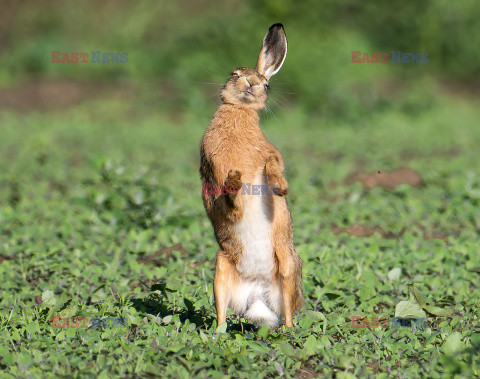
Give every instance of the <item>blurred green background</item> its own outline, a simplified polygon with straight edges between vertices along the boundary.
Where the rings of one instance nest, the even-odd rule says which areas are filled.
[[[280,102],[277,111],[289,106],[300,106],[308,113],[358,122],[372,113],[399,106],[409,114],[430,107],[437,91],[473,91],[478,94],[480,67],[480,8],[475,0],[450,1],[444,0],[383,2],[379,1],[330,0],[319,2],[312,0],[297,2],[290,0],[236,1],[101,1],[65,1],[3,1],[0,34],[1,49],[0,83],[7,85],[29,80],[66,78],[101,85],[133,83],[141,87],[141,93],[162,110],[201,112],[207,108],[211,111],[215,97],[208,83],[223,83],[234,66],[254,66],[262,38],[269,25],[281,21],[285,26],[289,43],[289,50],[285,66],[273,82],[279,93]],[[427,52],[430,60],[425,64],[350,64],[352,50],[367,52]],[[128,52],[128,64],[51,64],[51,50],[66,52]]]

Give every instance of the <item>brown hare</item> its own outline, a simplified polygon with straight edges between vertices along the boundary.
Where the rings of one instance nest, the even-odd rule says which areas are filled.
[[[284,165],[281,153],[268,141],[260,128],[257,112],[265,107],[269,79],[280,70],[287,53],[287,40],[282,24],[273,24],[265,36],[255,69],[237,68],[221,91],[222,104],[215,114],[202,139],[200,149],[201,154],[200,173],[202,181],[202,197],[207,214],[212,223],[220,249],[217,253],[214,281],[214,291],[218,326],[226,321],[226,312],[228,307],[257,325],[265,324],[274,327],[279,325],[284,317],[285,326],[292,327],[292,315],[303,305],[302,284],[302,261],[294,249],[292,220],[285,196],[288,191],[287,183],[283,175]]]

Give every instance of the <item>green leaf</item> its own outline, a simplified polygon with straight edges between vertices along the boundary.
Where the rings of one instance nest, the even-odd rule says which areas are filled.
[[[215,333],[226,333],[227,327],[227,323],[225,322],[223,323],[216,328]]]
[[[310,335],[305,342],[304,345],[305,350],[308,355],[313,355],[315,352],[317,348],[318,344],[318,342],[315,336],[314,335]]]
[[[426,302],[422,295],[420,293],[413,285],[409,284],[408,287],[409,292],[411,297],[411,300],[414,300],[417,303],[423,308],[426,304]]]
[[[284,369],[283,365],[280,362],[276,361],[274,363],[274,367],[276,371],[279,375],[283,375],[285,370]]]
[[[253,342],[250,344],[249,345],[251,349],[256,351],[262,354],[265,354],[269,352],[270,348],[264,345],[265,344],[253,343]]]
[[[63,330],[61,330],[57,335],[55,338],[56,341],[60,341],[59,342],[64,340],[65,338],[65,331]]]
[[[58,311],[61,312],[69,307],[73,300],[72,298],[71,298],[64,302],[64,303],[59,309]],[[69,316],[65,316],[63,317],[67,317]]]
[[[401,275],[401,268],[397,267],[389,271],[387,274],[388,279],[393,282],[399,280]]]
[[[443,317],[451,315],[453,312],[452,310],[444,309],[439,307],[427,305],[425,300],[418,290],[412,285],[408,285],[409,293],[410,291],[411,301],[413,297],[413,300],[418,303],[420,307],[424,309],[427,312],[431,314],[439,317]]]
[[[460,351],[464,348],[464,345],[461,340],[462,340],[461,333],[457,332],[454,332],[448,336],[444,343],[442,347],[442,350],[445,354],[450,356],[455,354]]]
[[[12,365],[13,364],[15,363],[15,360],[12,354],[10,353],[8,348],[4,346],[0,346],[0,356],[2,357],[2,361],[1,362]]]
[[[450,316],[453,312],[452,310],[448,309],[446,309],[434,306],[426,306],[422,308],[430,314],[435,315],[433,316],[443,317]]]
[[[27,333],[32,334],[33,334],[39,330],[39,326],[37,321],[33,321],[28,324],[26,328]]]
[[[476,267],[468,268],[467,267],[467,271],[478,273],[480,274],[480,266],[474,266]]]
[[[303,329],[310,329],[314,321],[312,318],[305,315],[305,316],[301,318],[299,322],[299,326]]]
[[[42,303],[52,308],[55,307],[57,300],[53,292],[54,291],[49,290],[42,292]]]
[[[172,315],[169,315],[165,316],[162,320],[162,321],[164,324],[168,324],[172,321],[173,317]]]
[[[317,311],[310,311],[305,311],[305,313],[313,319],[317,321],[322,320],[323,322],[323,331],[324,335],[326,333],[327,323],[327,319],[325,315],[321,312]]]
[[[200,340],[201,338],[202,342],[206,343],[208,342],[208,338],[207,337],[203,332],[201,329],[199,332]]]
[[[257,334],[260,338],[265,339],[267,338],[270,329],[268,325],[264,325],[258,330]]]
[[[472,334],[470,338],[471,340],[472,345],[475,349],[480,350],[480,333],[474,333],[476,334]]]
[[[341,379],[354,379],[357,377],[351,373],[343,371],[341,371],[337,373],[336,378]]]
[[[423,318],[427,317],[426,313],[424,311],[419,305],[419,304],[409,301],[401,301],[396,305],[395,312],[395,317],[404,318]]]
[[[295,355],[295,351],[293,347],[288,342],[283,340],[278,345],[280,349],[281,352],[288,356],[292,356]]]
[[[64,317],[67,318],[71,318],[76,314],[77,310],[77,306],[75,305],[72,306],[64,309],[60,312],[59,313],[62,318]]]

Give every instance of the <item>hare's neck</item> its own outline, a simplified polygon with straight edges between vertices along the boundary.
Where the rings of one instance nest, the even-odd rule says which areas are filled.
[[[219,110],[225,111],[228,112],[236,112],[256,117],[258,120],[258,115],[257,110],[239,105],[235,104],[227,103],[225,103],[220,106]]]
[[[223,122],[219,123],[229,128],[255,129],[260,129],[258,112],[252,109],[230,104],[222,104],[216,113],[215,118],[220,118]]]

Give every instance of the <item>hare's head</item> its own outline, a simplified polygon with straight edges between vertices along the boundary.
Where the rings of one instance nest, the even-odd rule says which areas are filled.
[[[287,40],[282,24],[274,24],[269,29],[263,40],[262,46],[255,69],[243,68],[239,68],[232,72],[232,76],[221,91],[221,97],[224,103],[233,104],[257,110],[264,109],[267,96],[267,92],[269,79],[279,71],[285,59],[287,52]]]

